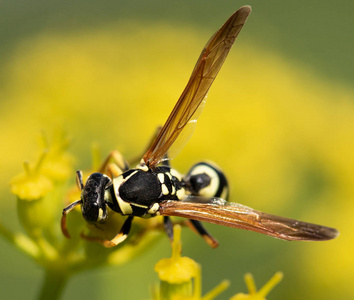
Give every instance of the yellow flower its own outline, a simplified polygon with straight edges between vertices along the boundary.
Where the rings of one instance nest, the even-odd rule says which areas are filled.
[[[163,300],[209,300],[213,299],[228,287],[229,283],[228,281],[224,281],[215,288],[204,297],[201,296],[201,269],[200,265],[190,258],[181,256],[181,229],[180,225],[174,225],[174,239],[172,243],[172,257],[170,258],[161,259],[155,266],[155,270],[158,274],[160,281],[160,291],[155,298]]]
[[[29,201],[40,199],[53,189],[53,184],[51,180],[45,175],[40,172],[42,162],[45,156],[44,152],[39,161],[32,170],[27,162],[24,163],[25,172],[15,177],[11,180],[11,192],[16,195],[19,199]]]
[[[106,224],[100,224],[96,227],[86,224],[79,212],[71,213],[68,219],[68,226],[72,234],[72,239],[66,239],[60,231],[60,223],[61,211],[66,206],[65,199],[72,197],[80,197],[76,189],[68,187],[68,181],[74,173],[72,166],[72,156],[67,151],[68,138],[61,134],[55,136],[51,144],[42,139],[43,148],[41,152],[39,161],[31,168],[29,163],[25,163],[25,172],[15,177],[11,182],[11,192],[17,196],[17,207],[19,219],[26,233],[13,232],[0,222],[0,234],[21,251],[29,256],[44,268],[46,276],[39,299],[57,299],[69,278],[74,274],[84,270],[107,265],[123,265],[147,249],[161,234],[160,226],[156,226],[156,220],[152,222],[146,221],[143,226],[134,223],[134,232],[129,239],[120,245],[111,249],[107,249],[100,244],[79,237],[85,227],[85,235],[97,240],[102,237],[107,239],[116,234],[125,218],[111,211]]]
[[[283,276],[282,272],[278,272],[257,292],[256,290],[255,283],[252,275],[249,273],[245,275],[245,281],[248,288],[249,294],[238,293],[229,300],[266,300],[266,298],[265,298],[270,291],[280,282]]]

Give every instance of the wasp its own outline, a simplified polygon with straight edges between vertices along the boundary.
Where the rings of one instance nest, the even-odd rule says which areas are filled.
[[[76,205],[81,205],[82,215],[86,222],[93,224],[106,221],[108,214],[108,209],[127,217],[118,233],[113,239],[101,241],[107,247],[113,247],[127,239],[134,217],[147,217],[163,216],[163,224],[169,239],[173,238],[172,222],[170,216],[187,218],[190,227],[200,234],[210,246],[215,247],[219,244],[206,230],[201,221],[258,232],[266,235],[285,240],[321,241],[335,238],[339,234],[336,229],[290,219],[261,212],[240,204],[228,202],[228,182],[222,171],[214,164],[203,162],[195,164],[184,177],[169,166],[169,159],[178,152],[191,136],[197,120],[205,104],[207,94],[234,42],[251,12],[250,6],[243,6],[232,15],[226,22],[210,39],[202,51],[186,87],[164,125],[158,132],[138,165],[132,169],[124,158],[116,151],[107,158],[99,172],[91,174],[84,185],[81,172],[77,171],[77,180],[81,193],[81,199],[72,203],[63,209],[61,224],[62,233],[70,238],[66,224],[66,216]],[[115,164],[108,164],[113,157]]]

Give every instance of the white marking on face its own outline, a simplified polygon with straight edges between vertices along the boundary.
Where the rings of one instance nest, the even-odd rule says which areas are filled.
[[[99,208],[98,222],[99,221],[103,219],[103,215],[104,213],[102,208]]]
[[[175,187],[173,184],[172,187],[171,195],[174,195],[176,191]]]

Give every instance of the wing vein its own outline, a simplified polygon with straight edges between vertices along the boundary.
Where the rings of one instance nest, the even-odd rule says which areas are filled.
[[[333,228],[295,220],[258,211],[248,207],[239,204],[224,202],[198,203],[201,197],[191,197],[197,199],[193,202],[183,201],[165,201],[160,204],[160,214],[167,216],[177,216],[205,222],[236,228],[258,232],[266,235],[285,240],[297,240],[312,241],[327,240],[335,238],[338,234],[337,230]]]
[[[148,167],[153,168],[162,160],[178,137],[181,137],[181,146],[183,146],[190,137],[192,133],[181,135],[187,125],[197,120],[201,112],[208,92],[240,31],[251,11],[250,6],[244,6],[234,13],[218,31],[213,35],[204,48],[198,60],[186,87],[182,93],[174,108],[168,118],[155,140],[143,157],[144,162]]]

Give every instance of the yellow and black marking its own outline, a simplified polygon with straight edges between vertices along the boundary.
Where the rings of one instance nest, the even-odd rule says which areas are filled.
[[[222,171],[215,165],[211,163],[203,162],[194,165],[188,173],[185,178],[187,188],[192,195],[195,195],[207,197],[217,197],[222,198],[226,200],[228,199],[228,183],[226,178]]]
[[[107,206],[113,211],[122,215],[128,216],[118,234],[110,241],[103,241],[90,237],[85,238],[98,241],[109,247],[114,246],[125,240],[129,233],[133,217],[152,217],[158,215],[164,216],[164,228],[171,241],[173,237],[172,223],[169,216],[178,216],[190,219],[189,226],[196,232],[201,235],[210,246],[216,247],[218,243],[206,230],[199,221],[204,221],[231,227],[251,230],[286,240],[328,240],[336,237],[338,233],[335,229],[271,215],[254,210],[245,206],[229,203],[225,200],[228,198],[228,184],[225,176],[219,168],[210,163],[202,162],[194,165],[184,178],[175,170],[169,167],[167,153],[176,154],[188,140],[192,134],[191,126],[195,125],[205,103],[207,94],[234,42],[252,10],[248,5],[238,9],[211,38],[203,49],[185,89],[176,104],[163,127],[159,128],[151,142],[140,163],[136,168],[130,169],[128,163],[118,151],[111,152],[97,173],[90,174],[84,186],[81,172],[77,172],[77,180],[81,193],[81,199],[67,206],[63,211],[61,226],[64,235],[70,237],[66,225],[66,216],[75,206],[80,205],[84,219],[89,223],[104,222],[108,216]]]

